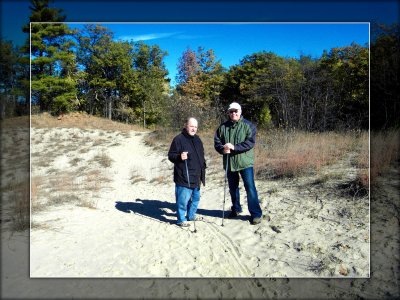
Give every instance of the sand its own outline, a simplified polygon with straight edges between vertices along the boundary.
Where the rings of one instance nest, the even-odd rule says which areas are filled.
[[[220,163],[209,163],[207,186],[203,188],[199,211],[204,220],[196,223],[197,233],[193,232],[194,226],[185,230],[175,225],[172,165],[166,159],[166,153],[157,152],[145,146],[142,139],[146,133],[125,133],[91,130],[54,128],[50,129],[32,128],[32,203],[31,230],[17,231],[12,229],[15,199],[29,195],[29,189],[20,188],[29,177],[26,171],[29,164],[29,130],[17,128],[3,131],[1,148],[2,226],[1,270],[1,298],[48,299],[60,298],[135,299],[178,299],[256,299],[277,298],[319,299],[394,298],[399,296],[398,274],[399,268],[399,169],[391,169],[372,192],[370,206],[367,196],[357,197],[349,194],[347,184],[354,174],[350,156],[325,170],[324,180],[311,176],[290,180],[256,181],[264,212],[270,218],[255,226],[249,224],[245,205],[245,217],[235,220],[226,220],[221,227],[221,213],[223,198],[223,171]]]
[[[40,129],[31,128],[32,176],[36,190],[30,236],[30,277],[240,277],[370,277],[369,196],[354,198],[337,188],[341,182],[346,183],[355,175],[350,163],[345,161],[329,167],[325,172],[334,173],[339,170],[346,176],[330,176],[334,179],[319,184],[313,176],[292,180],[256,181],[264,214],[263,223],[250,226],[244,189],[241,187],[244,214],[237,219],[225,219],[222,227],[222,212],[224,193],[222,164],[215,164],[214,170],[208,170],[207,183],[201,190],[201,198],[198,213],[204,220],[193,223],[189,229],[176,226],[174,187],[172,179],[172,163],[167,160],[166,153],[156,151],[145,145],[143,138],[146,133],[132,132],[125,134],[118,132],[69,128]],[[224,210],[229,211],[230,201],[228,191]],[[342,172],[344,167],[350,170]]]

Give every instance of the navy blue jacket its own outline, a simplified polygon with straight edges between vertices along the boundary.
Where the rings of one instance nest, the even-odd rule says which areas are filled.
[[[186,129],[183,129],[181,133],[174,138],[171,144],[168,154],[168,158],[174,165],[174,182],[178,185],[188,187],[188,182],[185,161],[181,159],[181,152],[188,152],[188,156],[187,163],[190,181],[190,188],[199,187],[201,181],[205,186],[205,174],[206,164],[204,156],[204,148],[201,139],[196,135],[192,136],[187,133]]]

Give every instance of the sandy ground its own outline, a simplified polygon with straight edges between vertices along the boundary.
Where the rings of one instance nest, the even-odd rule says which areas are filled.
[[[166,153],[158,152],[146,146],[143,141],[145,133],[131,132],[127,134],[109,131],[63,128],[43,129],[31,128],[32,194],[31,231],[12,233],[2,230],[2,256],[18,258],[4,261],[2,283],[10,295],[26,296],[47,293],[66,296],[76,297],[84,289],[86,295],[101,297],[115,296],[102,282],[83,278],[118,278],[119,297],[132,296],[147,298],[181,297],[224,298],[309,297],[337,297],[352,298],[355,294],[365,298],[399,295],[398,284],[398,217],[391,203],[397,196],[398,176],[376,193],[381,195],[374,203],[371,198],[371,208],[384,215],[373,223],[389,225],[385,231],[370,232],[370,207],[368,195],[352,195],[348,184],[355,175],[351,162],[351,155],[336,165],[328,168],[318,177],[307,177],[290,180],[256,181],[265,217],[261,224],[254,226],[249,224],[244,189],[241,193],[244,203],[244,216],[233,220],[226,219],[221,227],[224,190],[222,164],[208,170],[207,185],[203,189],[198,214],[205,219],[184,230],[176,225],[172,164],[166,158]],[[77,278],[63,283],[49,284],[38,279],[34,284],[29,279],[24,290],[17,279],[28,276],[32,278]],[[172,284],[159,279],[167,277],[179,278]],[[15,180],[10,171],[1,174],[7,180]],[[370,254],[378,268],[370,272]],[[323,278],[347,278],[347,281],[328,281]],[[309,282],[292,278],[318,278]],[[225,209],[229,209],[230,200],[226,198]],[[143,278],[138,281],[120,278]],[[376,277],[371,286],[369,276]],[[30,257],[23,257],[28,248]],[[233,277],[249,279],[234,281]],[[397,264],[392,265],[393,257]],[[384,243],[385,251],[380,248]]]
[[[253,226],[249,224],[249,213],[245,209],[245,214],[238,219],[221,221],[224,192],[222,168],[207,178],[207,185],[203,188],[198,214],[205,219],[184,230],[176,225],[174,186],[172,179],[172,164],[166,158],[166,154],[155,151],[144,144],[143,133],[122,134],[95,130],[83,131],[74,128],[46,129],[33,129],[31,133],[32,143],[32,176],[37,188],[36,201],[41,208],[32,212],[33,227],[31,233],[30,247],[31,261],[30,276],[35,277],[313,277],[369,277],[369,208],[368,197],[352,199],[347,195],[340,196],[337,187],[342,180],[344,185],[353,174],[351,169],[346,172],[346,178],[336,178],[335,182],[315,183],[315,178],[304,178],[292,181],[256,182],[265,216],[270,216],[261,225]],[[84,174],[94,174],[97,187],[88,194],[89,178]],[[77,203],[88,198],[95,199],[92,207]],[[105,157],[109,158],[109,165],[100,165]],[[229,210],[230,200],[226,196],[225,209]],[[245,194],[242,188],[242,197],[247,208]],[[87,147],[91,148],[86,153],[80,152]],[[328,172],[335,172],[334,167],[330,167]],[[95,156],[103,159],[97,162]]]

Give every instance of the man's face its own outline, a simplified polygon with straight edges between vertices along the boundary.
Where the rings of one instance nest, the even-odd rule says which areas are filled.
[[[233,109],[232,109],[228,111],[229,116],[232,121],[235,122],[239,121],[241,114],[241,110]]]
[[[187,123],[185,128],[189,135],[194,136],[196,133],[198,128],[198,124],[196,120],[190,119],[188,123]]]

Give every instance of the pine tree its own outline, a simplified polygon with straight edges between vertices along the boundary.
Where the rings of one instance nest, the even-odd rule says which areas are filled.
[[[33,104],[39,105],[41,111],[50,111],[57,114],[63,113],[74,109],[78,104],[76,84],[76,72],[77,72],[75,55],[72,49],[75,44],[72,40],[73,31],[69,29],[67,25],[62,23],[66,17],[61,14],[62,10],[49,7],[49,0],[32,0],[30,24],[23,27],[23,32],[30,32],[30,38],[25,47],[25,52],[27,52],[28,45],[30,45],[32,100]]]
[[[20,54],[11,41],[6,41],[0,40],[0,94],[1,98],[0,107],[0,119],[3,119],[7,116],[12,116],[16,113],[26,113],[25,108],[27,107],[17,99],[22,95],[19,80],[21,76],[22,72],[20,61]]]

